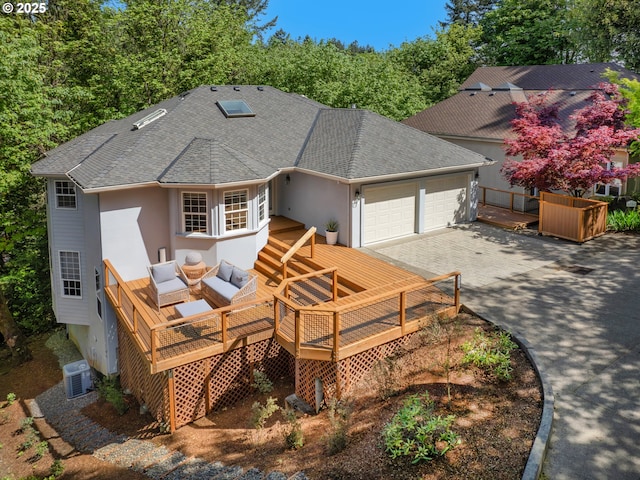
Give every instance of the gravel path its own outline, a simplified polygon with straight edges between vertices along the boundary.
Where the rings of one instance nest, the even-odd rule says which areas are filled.
[[[63,381],[36,397],[29,405],[33,418],[45,418],[64,440],[80,452],[92,455],[100,460],[142,473],[155,480],[309,480],[302,471],[288,477],[279,471],[266,474],[255,468],[245,471],[240,467],[226,466],[219,462],[210,463],[198,458],[188,457],[179,452],[169,450],[150,441],[132,439],[127,436],[113,433],[97,424],[80,412],[84,407],[96,401],[98,397],[96,391],[71,399],[67,399]],[[79,354],[72,343],[65,339],[55,338],[55,346],[48,345],[58,357],[62,365],[78,359]]]

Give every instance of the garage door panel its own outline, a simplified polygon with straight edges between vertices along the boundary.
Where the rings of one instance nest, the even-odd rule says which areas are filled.
[[[465,221],[467,218],[467,177],[465,176],[450,177],[442,179],[430,180],[426,181],[426,188],[424,208],[424,230],[427,231],[444,227]]]
[[[417,184],[413,183],[388,186],[367,187],[364,191],[364,243],[372,243],[415,233],[415,217]]]

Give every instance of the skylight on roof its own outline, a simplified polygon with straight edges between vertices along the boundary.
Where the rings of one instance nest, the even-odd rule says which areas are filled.
[[[244,100],[232,100],[222,101],[222,100],[217,102],[218,106],[227,118],[244,117],[252,117],[256,115],[247,104]]]

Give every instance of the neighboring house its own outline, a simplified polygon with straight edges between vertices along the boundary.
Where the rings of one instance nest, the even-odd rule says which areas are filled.
[[[401,122],[494,159],[496,164],[480,168],[479,185],[506,190],[511,187],[500,172],[505,156],[503,145],[504,139],[512,137],[511,122],[515,117],[515,103],[526,101],[528,96],[537,95],[551,90],[551,101],[562,103],[560,117],[568,131],[573,128],[569,116],[587,104],[585,102],[599,83],[606,81],[602,74],[608,69],[618,72],[623,77],[640,80],[640,76],[613,63],[591,64],[522,66],[500,67],[480,67],[462,84],[457,94]],[[616,196],[638,190],[635,181],[619,182],[608,185],[597,185],[591,194]],[[611,161],[620,166],[626,165],[630,160],[627,151],[619,151]],[[522,188],[514,187],[515,192],[527,193]]]
[[[69,334],[94,368],[105,374],[118,372],[116,316],[104,295],[103,260],[108,258],[125,281],[148,277],[146,266],[167,258],[183,263],[188,252],[198,251],[208,265],[215,265],[223,258],[243,268],[252,268],[258,254],[267,242],[270,215],[281,215],[319,228],[331,218],[340,222],[339,242],[352,248],[474,220],[477,207],[475,190],[478,168],[488,163],[486,157],[365,110],[329,108],[304,97],[265,86],[199,87],[124,119],[108,122],[54,149],[32,167],[32,174],[48,179],[48,219],[54,311],[58,322],[67,324]]]

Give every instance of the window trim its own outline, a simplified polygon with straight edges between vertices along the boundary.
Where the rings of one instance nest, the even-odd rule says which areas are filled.
[[[209,209],[209,200],[207,192],[203,191],[182,191],[180,197],[181,223],[183,232],[188,235],[208,235],[210,231],[210,222],[209,218],[210,214]],[[202,196],[204,199],[204,212],[187,212],[185,208],[185,195],[193,195]],[[204,219],[204,230],[189,230],[187,227],[187,216],[189,215],[198,216]],[[192,227],[193,229],[193,220],[192,223]]]
[[[224,233],[236,233],[240,231],[248,230],[250,225],[249,190],[248,188],[244,188],[238,189],[224,191],[222,200],[223,210],[223,217]],[[242,214],[244,211],[244,225],[236,228],[229,228],[229,224],[228,220],[229,216],[236,214]],[[235,208],[231,210],[227,210],[227,198],[231,195],[237,195],[240,194],[244,196],[244,202],[238,202],[239,208]],[[233,206],[237,204],[234,202],[229,204],[229,206]]]
[[[258,223],[261,224],[268,219],[268,195],[267,184],[262,184],[258,186],[257,195],[257,215]]]
[[[75,183],[69,180],[54,180],[54,187],[55,205],[56,209],[67,210],[77,210],[77,192]],[[61,204],[61,199],[70,199],[73,198],[73,206],[69,205],[65,205],[63,201]],[[72,190],[72,194],[69,192],[63,190]],[[59,187],[63,191],[59,192]]]
[[[81,256],[79,251],[67,250],[58,250],[59,271],[59,275],[61,290],[61,296],[66,298],[83,299]],[[63,260],[63,254],[71,254],[74,259],[74,264],[77,259],[77,265],[66,265],[67,261]],[[69,271],[70,269],[77,270],[77,278],[74,279],[75,275],[66,276],[64,271]],[[78,294],[65,293],[77,290]],[[74,286],[70,285],[71,282],[78,284]]]

